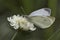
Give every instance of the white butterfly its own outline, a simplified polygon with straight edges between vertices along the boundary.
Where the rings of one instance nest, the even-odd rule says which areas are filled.
[[[34,24],[43,29],[46,28],[50,27],[54,22],[55,21],[55,17],[50,16],[51,14],[51,9],[49,8],[44,8],[37,10],[33,12],[29,15],[29,17]]]

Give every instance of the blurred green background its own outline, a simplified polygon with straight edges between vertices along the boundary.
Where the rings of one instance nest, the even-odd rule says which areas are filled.
[[[59,3],[60,5],[60,0],[0,0],[0,40],[60,40],[60,10],[59,12],[60,8],[60,6]],[[10,27],[10,26],[7,20],[7,17],[12,15],[17,14],[23,15],[27,14],[27,15],[32,12],[36,10],[41,9],[42,8],[51,8],[52,12],[51,16],[54,16],[56,19],[55,23],[49,28],[47,29],[42,29],[38,28],[36,31],[32,32],[18,31],[17,31]],[[14,36],[16,37],[13,37],[15,33],[18,33]]]

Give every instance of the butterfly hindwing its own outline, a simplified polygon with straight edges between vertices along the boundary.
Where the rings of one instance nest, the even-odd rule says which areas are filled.
[[[47,28],[51,26],[55,20],[55,18],[50,16],[51,17],[46,16],[48,17],[38,16],[32,16],[31,18],[30,16],[31,22],[32,22],[36,25],[41,28]]]

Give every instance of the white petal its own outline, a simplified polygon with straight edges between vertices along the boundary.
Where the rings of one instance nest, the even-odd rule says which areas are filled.
[[[17,25],[12,28],[17,29],[20,27]]]
[[[35,28],[30,28],[31,31],[35,31],[36,30],[36,26]]]
[[[50,16],[51,14],[51,9],[49,8],[44,8],[37,10],[31,13],[29,16]]]

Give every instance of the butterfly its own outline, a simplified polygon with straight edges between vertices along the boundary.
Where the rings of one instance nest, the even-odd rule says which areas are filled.
[[[29,20],[35,24],[35,25],[43,29],[48,28],[54,23],[55,19],[55,17],[52,17],[51,14],[51,9],[49,8],[43,8],[38,10],[37,10],[33,12],[28,16],[31,20]]]
[[[48,28],[54,23],[55,19],[55,17],[50,16],[51,14],[51,9],[49,8],[44,8],[34,11],[28,15],[24,15],[24,17],[17,15],[18,16],[14,15],[13,17],[9,17],[8,20],[9,21],[11,26],[14,26],[14,29],[22,28],[24,30],[29,30],[33,31],[37,29],[33,26],[36,25],[38,27],[43,29]],[[19,26],[20,26],[20,27],[19,28]]]

